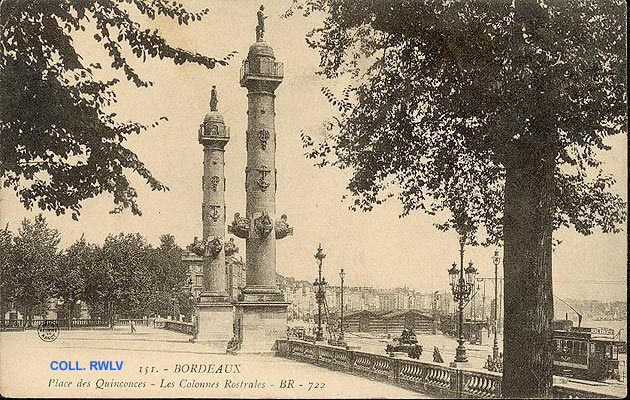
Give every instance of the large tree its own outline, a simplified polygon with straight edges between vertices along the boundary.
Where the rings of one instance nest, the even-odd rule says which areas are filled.
[[[88,283],[92,278],[90,274],[99,265],[96,265],[97,246],[88,243],[82,234],[81,238],[74,243],[61,254],[59,260],[55,278],[55,295],[58,299],[63,300],[63,306],[57,313],[65,318],[68,318],[68,328],[71,329],[72,325],[72,318],[76,316],[77,309],[76,305],[79,300],[84,300]]]
[[[129,0],[60,0],[48,1],[0,0],[0,182],[14,190],[19,199],[28,210],[35,206],[45,210],[53,210],[59,215],[71,210],[73,218],[78,219],[82,201],[106,192],[112,194],[116,212],[129,206],[134,214],[139,214],[136,189],[130,185],[127,174],[133,172],[139,174],[153,190],[167,190],[166,186],[154,177],[133,151],[123,145],[129,135],[140,133],[150,127],[138,122],[121,122],[111,108],[116,102],[116,70],[122,71],[127,79],[140,88],[153,84],[139,76],[128,58],[137,58],[143,61],[148,57],[172,60],[175,64],[194,63],[210,68],[227,64],[233,53],[218,59],[171,46],[158,31],[145,26],[147,21],[163,18],[175,19],[181,26],[201,20],[209,11],[189,12],[178,1],[158,0],[147,1]],[[98,72],[102,67],[92,54],[79,54],[72,38],[90,33],[94,37],[94,45],[103,47],[111,59],[108,73]],[[112,79],[102,80],[97,77],[110,75]]]
[[[571,227],[586,235],[598,227],[605,232],[617,232],[626,217],[626,203],[609,190],[616,180],[605,173],[598,156],[608,148],[606,137],[627,132],[625,3],[618,0],[565,0],[540,3],[535,0],[474,1],[410,0],[380,1],[348,0],[296,0],[287,15],[300,10],[306,15],[323,11],[323,24],[308,34],[307,42],[321,54],[320,73],[327,78],[348,77],[352,83],[340,94],[324,88],[324,93],[339,109],[338,126],[318,144],[304,133],[306,153],[320,164],[352,169],[348,188],[354,198],[353,209],[368,210],[395,194],[389,188],[396,185],[405,215],[417,208],[444,218],[437,226],[442,229],[455,228],[471,244],[504,244],[505,305],[503,395],[516,398],[549,396],[552,385],[552,232],[559,227]]]
[[[60,240],[59,232],[49,227],[44,217],[40,214],[33,220],[24,219],[14,240],[12,260],[13,267],[12,272],[13,276],[14,290],[13,298],[16,309],[24,314],[26,319],[26,325],[30,326],[34,314],[45,314],[47,310],[47,303],[54,293],[55,273],[59,258],[57,246]]]
[[[0,321],[4,321],[5,315],[14,299],[15,289],[15,271],[14,252],[14,239],[13,234],[9,231],[8,225],[0,230]]]
[[[160,246],[153,250],[151,266],[146,277],[147,283],[149,289],[145,310],[145,315],[151,314],[170,315],[173,313],[173,302],[175,298],[180,306],[180,312],[187,315],[191,310],[190,294],[182,290],[184,288],[188,286],[188,272],[187,265],[181,260],[182,250],[176,243],[174,236],[170,234],[165,234],[160,236]]]
[[[114,235],[108,235],[102,247],[99,259],[100,266],[103,270],[101,277],[102,285],[99,291],[104,302],[106,312],[112,326],[115,315],[130,316],[136,316],[141,313],[142,307],[148,298],[150,288],[147,284],[147,277],[151,268],[152,254],[153,250],[144,237],[137,233],[122,234]]]

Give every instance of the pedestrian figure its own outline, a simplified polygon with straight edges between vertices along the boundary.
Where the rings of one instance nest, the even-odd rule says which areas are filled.
[[[135,333],[136,331],[134,321],[130,320],[130,323],[131,333]]]
[[[493,371],[494,369],[494,362],[491,356],[489,355],[488,354],[487,358],[484,368],[490,371]]]
[[[433,358],[433,362],[438,363],[444,363],[444,361],[441,355],[437,346],[434,346]]]

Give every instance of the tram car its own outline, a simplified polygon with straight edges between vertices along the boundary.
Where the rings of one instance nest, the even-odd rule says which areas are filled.
[[[409,329],[403,329],[401,336],[398,338],[394,338],[392,343],[387,344],[386,348],[386,352],[391,355],[395,352],[400,352],[407,353],[410,358],[418,359],[422,353],[422,347],[419,343],[414,333]]]
[[[588,380],[601,381],[620,378],[618,355],[625,342],[613,339],[614,333],[610,330],[599,328],[572,327],[565,330],[554,330],[555,347],[554,352],[554,374]]]

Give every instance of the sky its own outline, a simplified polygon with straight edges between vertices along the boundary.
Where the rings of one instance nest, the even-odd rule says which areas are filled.
[[[278,187],[276,203],[276,214],[286,214],[295,234],[277,242],[277,271],[286,276],[313,281],[318,270],[314,255],[320,242],[327,256],[322,267],[330,284],[337,284],[340,267],[346,271],[345,285],[383,287],[405,286],[425,292],[447,289],[449,264],[459,259],[457,235],[453,232],[441,233],[432,224],[442,221],[418,212],[399,219],[402,207],[393,199],[367,213],[350,211],[341,198],[347,191],[348,171],[315,168],[304,156],[300,135],[302,130],[316,138],[323,133],[324,123],[337,113],[320,92],[322,85],[339,89],[345,83],[326,81],[315,73],[319,63],[318,53],[307,46],[304,37],[319,21],[320,17],[303,18],[299,15],[286,19],[279,18],[292,0],[262,1],[266,8],[266,40],[274,49],[277,60],[284,63],[285,79],[276,91],[276,113]],[[183,1],[191,11],[209,7],[211,12],[202,22],[183,27],[170,20],[146,21],[146,28],[158,28],[170,44],[219,58],[235,50],[239,52],[228,66],[210,70],[196,65],[175,66],[171,61],[149,60],[143,64],[134,59],[133,64],[141,76],[154,82],[154,86],[142,90],[124,81],[117,87],[119,103],[114,107],[120,118],[149,123],[163,116],[169,117],[156,128],[131,138],[128,143],[157,178],[171,189],[167,192],[154,192],[137,176],[129,175],[138,192],[142,216],[135,216],[129,211],[113,215],[108,213],[114,206],[111,196],[104,195],[84,202],[79,221],[45,212],[50,225],[62,233],[61,247],[66,247],[85,234],[87,240],[101,244],[109,233],[139,232],[156,246],[161,234],[172,233],[183,248],[201,233],[201,203],[202,147],[197,141],[197,128],[208,111],[211,85],[217,86],[220,111],[230,129],[231,138],[226,148],[226,199],[228,222],[235,212],[245,212],[244,172],[246,161],[245,143],[247,91],[239,85],[239,69],[249,47],[255,40],[256,12],[260,2],[247,0],[195,1]],[[605,301],[626,300],[627,264],[626,231],[616,235],[596,233],[587,237],[563,228],[554,234],[562,242],[553,253],[554,294],[566,298],[600,299]],[[606,169],[618,179],[614,190],[627,200],[627,135],[610,140],[612,150],[602,155]],[[26,211],[9,190],[2,194],[0,222],[15,232],[22,218],[33,218],[40,210]],[[92,39],[89,31],[74,38],[78,51],[90,62],[107,61],[106,53]],[[474,262],[481,276],[493,276],[492,248],[467,248],[465,258]],[[245,256],[245,240],[236,238],[241,254]],[[114,72],[107,70],[102,77],[109,78]]]

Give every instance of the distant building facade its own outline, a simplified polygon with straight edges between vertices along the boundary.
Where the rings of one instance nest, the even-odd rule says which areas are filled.
[[[351,312],[344,316],[344,331],[351,332],[366,332],[366,333],[399,335],[403,329],[410,329],[417,333],[434,333],[434,317],[430,314],[416,310],[409,309],[405,310],[381,311],[372,311],[366,310]]]
[[[245,264],[237,251],[229,255],[226,254],[226,268],[227,292],[230,300],[235,302],[241,289],[245,286],[246,272]],[[203,257],[196,254],[189,250],[182,252],[182,260],[188,267],[189,282],[191,295],[197,301],[203,288]]]
[[[404,287],[389,289],[379,289],[367,286],[344,286],[344,293],[343,300],[345,313],[356,311],[386,312],[398,310],[417,310],[429,315],[441,312],[447,313],[452,299],[452,295],[441,302],[434,300],[437,299],[433,293],[421,293],[415,290]],[[284,277],[278,274],[277,282],[287,301],[291,303],[289,307],[289,319],[307,320],[314,320],[317,313],[317,304],[315,298],[316,287],[310,282],[289,277]],[[325,289],[326,297],[326,305],[323,312],[338,315],[341,308],[341,287],[334,285],[327,285]]]

